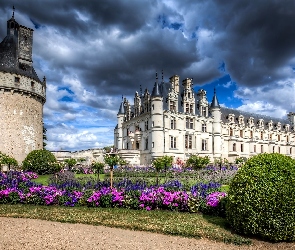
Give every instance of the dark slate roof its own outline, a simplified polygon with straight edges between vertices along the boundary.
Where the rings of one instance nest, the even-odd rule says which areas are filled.
[[[237,121],[237,120],[240,115],[242,115],[244,116],[245,124],[249,118],[252,117],[254,118],[254,124],[258,124],[257,123],[259,119],[263,119],[265,124],[270,121],[272,120],[273,123],[276,124],[279,122],[280,122],[282,126],[286,124],[290,124],[290,121],[287,119],[282,119],[269,116],[252,113],[239,110],[221,107],[221,114],[222,112],[221,118],[224,123],[227,123],[228,121],[228,115],[230,114],[234,114],[235,116],[235,121]]]
[[[220,106],[217,98],[215,88],[214,90],[214,94],[211,105],[211,108],[220,108]]]
[[[159,85],[156,81],[156,83],[154,85],[152,92],[151,97],[161,97],[162,96]]]
[[[125,113],[124,106],[124,102],[122,101],[119,108],[118,114],[124,114]]]
[[[13,73],[26,76],[31,78],[39,82],[41,82],[36,73],[33,67],[28,65],[18,63],[17,54],[17,39],[16,35],[8,34],[3,40],[0,44],[0,71],[6,72]]]

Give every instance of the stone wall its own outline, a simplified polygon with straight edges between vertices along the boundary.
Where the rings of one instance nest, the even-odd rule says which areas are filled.
[[[0,147],[0,151],[14,157],[20,163],[24,160],[28,153],[36,149],[43,149],[43,106],[44,100],[41,96],[34,94],[34,92],[30,93],[31,82],[30,78],[19,76],[21,87],[14,89],[13,88],[9,89],[8,85],[14,83],[14,75],[12,74],[0,72]],[[45,97],[45,89],[42,90],[41,83],[35,83],[35,89],[34,91]]]

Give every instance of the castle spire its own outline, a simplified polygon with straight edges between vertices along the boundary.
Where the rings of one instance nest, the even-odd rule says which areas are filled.
[[[211,108],[220,108],[220,107],[216,94],[216,90],[214,87],[214,94],[211,105]]]
[[[15,8],[13,4],[13,12],[12,17],[14,20],[14,16]]]
[[[125,113],[124,106],[124,102],[123,98],[124,99],[122,94],[122,101],[120,105],[118,114],[124,114]]]
[[[164,82],[163,75],[164,73],[162,68],[162,84]]]
[[[156,81],[158,84],[158,75],[156,70]]]

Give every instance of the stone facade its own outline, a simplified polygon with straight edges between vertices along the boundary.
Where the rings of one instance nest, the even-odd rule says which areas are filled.
[[[114,144],[119,154],[132,164],[150,164],[153,159],[165,155],[173,156],[175,160],[179,158],[185,161],[191,154],[208,155],[213,163],[216,159],[225,158],[233,163],[237,157],[248,157],[265,152],[276,152],[295,157],[294,119],[295,113],[288,113],[288,119],[281,119],[244,112],[238,110],[221,107],[220,106],[215,92],[211,103],[208,102],[206,91],[201,89],[195,93],[191,79],[185,78],[180,85],[179,76],[172,76],[169,82],[156,82],[151,96],[147,90],[143,93],[135,92],[134,105],[131,105],[127,99],[123,99],[117,116],[118,123],[114,131]]]
[[[82,165],[85,165],[90,166],[92,162],[104,162],[104,158],[105,150],[96,148],[98,149],[93,148],[95,149],[89,149],[77,151],[72,151],[74,152],[68,151],[51,151],[55,156],[57,160],[57,161],[62,162],[67,159],[72,159],[70,158],[76,159],[79,163],[79,159],[83,158],[86,161],[81,162]]]
[[[46,78],[40,81],[32,65],[32,54],[33,30],[18,24],[15,20],[13,14],[12,18],[7,21],[7,35],[0,44],[0,135],[1,140],[0,147],[0,151],[13,157],[20,163],[24,160],[28,153],[34,150],[43,148],[43,107],[46,97]]]

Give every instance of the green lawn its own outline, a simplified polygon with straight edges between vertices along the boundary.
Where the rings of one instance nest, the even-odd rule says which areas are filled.
[[[12,205],[0,204],[0,216],[5,217],[15,217],[36,219],[72,223],[78,223],[94,225],[100,225],[135,230],[154,232],[163,234],[174,235],[199,239],[204,238],[211,240],[239,245],[246,244],[251,244],[251,240],[233,233],[226,226],[226,220],[219,217],[205,216],[201,214],[193,213],[187,213],[163,211],[160,210],[156,211],[133,210],[118,208],[99,208],[77,207],[46,206],[28,205]]]

